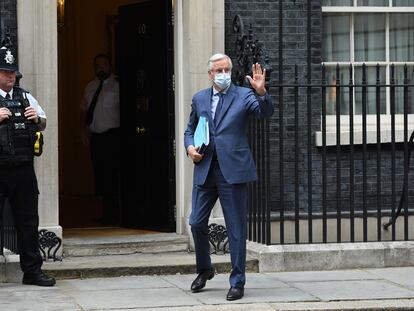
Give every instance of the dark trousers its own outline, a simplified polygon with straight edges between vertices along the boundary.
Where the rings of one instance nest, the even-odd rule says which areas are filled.
[[[38,227],[39,223],[38,208],[38,197],[39,193],[36,176],[34,171],[33,162],[18,166],[6,168],[0,168],[0,201],[7,197],[10,203],[11,211],[17,233],[18,248],[20,255],[20,262],[21,268],[24,273],[39,273],[42,265],[42,260],[39,249],[38,236]]]
[[[213,160],[205,183],[204,185],[194,185],[193,189],[192,204],[192,211],[190,217],[190,223],[195,245],[197,274],[211,268],[210,247],[208,236],[208,220],[215,203],[219,197],[222,208],[228,235],[231,259],[232,269],[230,276],[230,285],[233,287],[244,287],[245,281],[246,241],[247,209],[247,183],[231,184],[227,183],[222,174],[218,162]]]
[[[91,157],[93,166],[96,190],[97,194],[102,197],[103,211],[103,217],[105,221],[115,223],[119,221],[119,190],[120,158],[119,154],[120,150],[120,133],[119,129],[111,129],[103,133],[92,133],[90,146],[91,148]]]

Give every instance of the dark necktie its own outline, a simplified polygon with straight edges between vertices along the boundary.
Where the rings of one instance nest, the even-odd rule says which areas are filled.
[[[6,93],[5,99],[6,98],[7,99],[11,99],[11,97],[9,93]]]
[[[92,123],[93,119],[94,112],[97,102],[98,98],[103,86],[103,80],[100,80],[100,83],[94,94],[90,105],[87,111],[86,118],[86,124],[89,125]]]
[[[214,119],[215,124],[217,124],[217,121],[221,111],[223,105],[224,97],[225,94],[221,93],[217,93],[218,97],[219,95],[219,100],[216,107]]]

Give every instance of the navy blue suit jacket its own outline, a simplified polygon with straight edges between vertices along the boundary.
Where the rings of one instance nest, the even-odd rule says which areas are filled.
[[[257,174],[255,165],[248,142],[247,131],[249,115],[253,115],[260,118],[265,118],[270,117],[273,113],[274,109],[269,94],[264,95],[264,101],[259,97],[249,88],[241,87],[231,84],[226,94],[222,108],[215,125],[211,113],[211,105],[212,87],[200,91],[193,96],[192,103],[192,108],[187,128],[184,134],[184,139],[186,151],[189,145],[194,145],[194,134],[200,116],[206,117],[209,123],[210,137],[210,143],[204,154],[204,158],[199,162],[195,164],[193,181],[195,185],[200,185],[204,184],[211,164],[214,148],[216,149],[217,157],[222,173],[227,182],[231,184],[244,183],[256,180]]]

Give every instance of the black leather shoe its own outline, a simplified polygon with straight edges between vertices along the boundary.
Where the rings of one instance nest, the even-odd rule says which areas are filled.
[[[191,286],[191,290],[193,293],[197,293],[198,292],[205,287],[206,283],[207,280],[211,280],[214,276],[214,271],[215,270],[211,269],[199,274],[198,274],[197,278],[192,282]]]
[[[50,277],[49,277],[42,272],[38,272],[40,273],[32,274],[24,274],[23,280],[23,284],[29,285],[46,286],[54,286],[56,282],[54,278]]]
[[[244,288],[232,287],[231,287],[228,292],[226,298],[229,301],[237,300],[242,298],[244,295]]]

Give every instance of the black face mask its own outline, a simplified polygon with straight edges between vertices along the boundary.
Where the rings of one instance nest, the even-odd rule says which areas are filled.
[[[109,76],[109,74],[103,71],[100,71],[96,73],[96,75],[98,78],[99,79],[103,81],[104,80],[108,78]]]

